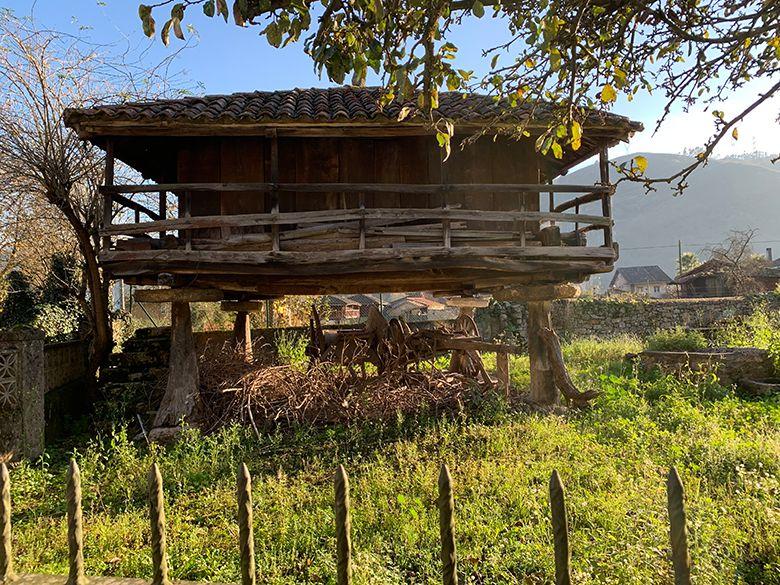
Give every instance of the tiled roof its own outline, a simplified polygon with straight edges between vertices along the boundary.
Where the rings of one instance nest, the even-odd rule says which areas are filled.
[[[652,266],[641,266],[617,268],[610,287],[614,284],[618,276],[622,276],[629,284],[669,283],[671,279],[658,265]]]
[[[723,273],[726,267],[726,263],[716,258],[712,258],[699,265],[677,276],[672,283],[677,284],[683,284],[693,279],[711,276]]]
[[[130,121],[204,123],[212,122],[235,123],[259,123],[273,121],[304,121],[316,123],[369,121],[396,122],[403,107],[411,108],[405,121],[412,122],[419,112],[413,102],[405,103],[395,101],[381,109],[379,105],[382,89],[377,87],[363,88],[345,86],[341,87],[262,91],[221,95],[107,105],[86,108],[68,109],[65,113],[66,125],[76,127],[85,122],[114,121]],[[526,118],[528,110],[522,107],[512,109],[504,103],[497,103],[488,95],[443,92],[439,98],[438,115],[463,122],[489,120],[500,114],[516,119]],[[642,130],[642,125],[622,116],[592,112],[592,124],[617,126],[628,132]],[[546,107],[534,115],[544,118]]]

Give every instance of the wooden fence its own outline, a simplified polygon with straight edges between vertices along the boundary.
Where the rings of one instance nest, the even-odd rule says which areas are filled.
[[[672,468],[667,477],[667,500],[675,585],[689,585],[691,564],[688,552],[684,489],[676,469]],[[66,585],[86,585],[87,579],[85,573],[80,471],[75,461],[71,460],[68,471],[66,491],[69,556],[69,572]],[[446,465],[442,465],[438,481],[438,496],[442,573],[443,585],[458,585],[458,577],[452,478]],[[349,478],[343,466],[339,466],[334,477],[334,505],[336,533],[337,584],[346,585],[352,582],[350,497]],[[158,467],[155,463],[149,473],[149,504],[153,569],[152,585],[170,585],[166,544],[165,516],[162,478]],[[253,527],[252,480],[246,464],[242,464],[238,472],[237,487],[241,585],[256,585]],[[555,585],[567,585],[571,583],[570,550],[564,486],[557,471],[553,471],[549,486],[555,565]],[[10,479],[6,464],[0,464],[0,583],[8,585],[16,577],[13,566],[11,527]],[[41,576],[40,583],[51,583],[51,577]],[[27,578],[24,582],[37,583],[36,579]]]

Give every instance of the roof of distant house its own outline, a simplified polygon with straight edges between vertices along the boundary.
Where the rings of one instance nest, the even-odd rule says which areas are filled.
[[[672,280],[672,284],[683,284],[697,278],[702,278],[712,276],[723,273],[726,263],[722,260],[716,258],[712,258],[708,260],[688,271],[682,273]]]
[[[629,284],[634,284],[669,283],[670,277],[657,265],[645,266],[625,267],[617,268],[609,286],[613,287],[617,280],[621,275]]]

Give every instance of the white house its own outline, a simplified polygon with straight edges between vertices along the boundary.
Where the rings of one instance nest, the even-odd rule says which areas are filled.
[[[671,278],[658,266],[638,266],[617,268],[610,283],[609,288],[609,293],[629,293],[656,298],[667,297],[670,291],[670,284]]]

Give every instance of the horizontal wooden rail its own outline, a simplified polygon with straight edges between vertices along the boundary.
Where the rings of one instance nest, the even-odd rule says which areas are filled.
[[[435,209],[369,208],[370,209],[329,210],[302,212],[201,216],[168,220],[119,225],[113,225],[100,231],[102,235],[124,235],[141,234],[150,232],[225,227],[244,227],[268,225],[312,224],[324,222],[344,221],[366,219],[378,219],[398,221],[429,220],[439,220],[443,219],[503,222],[528,221],[551,221],[611,226],[612,220],[599,215],[566,214],[551,212],[489,211],[439,208]]]
[[[486,184],[482,183],[468,184],[404,184],[380,183],[264,183],[178,183],[135,185],[118,185],[104,186],[100,188],[102,193],[146,193],[163,191],[220,192],[260,191],[265,192],[296,192],[323,193],[340,192],[347,193],[352,192],[433,193],[445,193],[462,192],[466,193],[481,192],[495,193],[500,192],[512,193],[521,192],[597,193],[609,192],[612,187],[599,185],[539,184]]]
[[[325,263],[331,264],[358,261],[383,261],[402,260],[421,257],[436,258],[497,257],[532,259],[574,260],[578,259],[597,260],[614,260],[615,252],[612,248],[600,247],[536,247],[504,246],[498,247],[468,246],[445,248],[441,246],[422,246],[410,248],[385,248],[318,252],[272,251],[235,251],[157,250],[108,251],[100,253],[100,261],[105,262],[122,262],[143,261],[197,263],[201,265],[206,264],[240,264],[257,265],[274,263],[278,264],[305,265]]]

